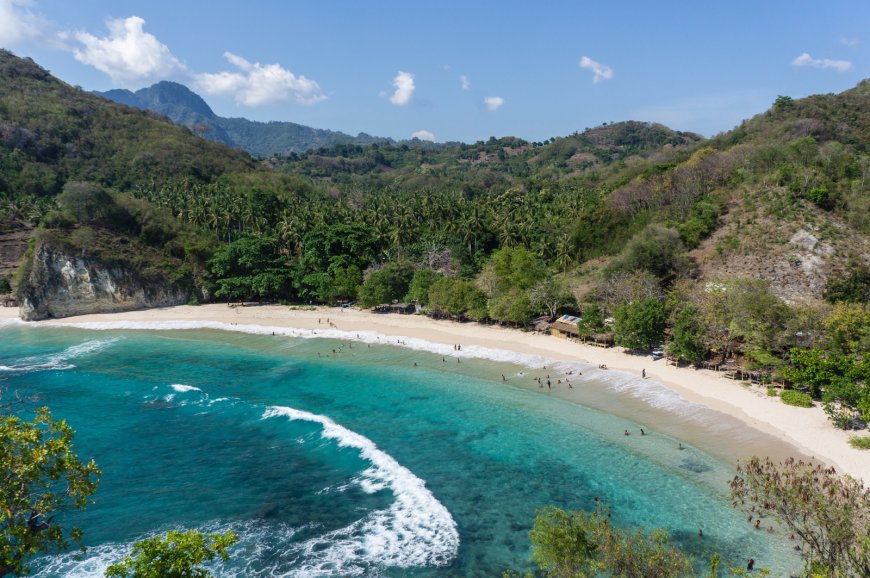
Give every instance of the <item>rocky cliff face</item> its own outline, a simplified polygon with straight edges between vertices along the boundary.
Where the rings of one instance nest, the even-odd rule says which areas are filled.
[[[0,224],[0,277],[11,277],[20,264],[27,248],[28,240],[32,233],[34,227],[21,224],[15,224],[3,230]]]
[[[139,276],[121,267],[109,266],[73,254],[69,251],[40,242],[35,248],[28,274],[19,287],[20,318],[27,321],[49,318],[59,318],[85,314],[117,312],[145,308],[178,305],[188,301],[188,291],[171,284],[166,278],[144,280]]]

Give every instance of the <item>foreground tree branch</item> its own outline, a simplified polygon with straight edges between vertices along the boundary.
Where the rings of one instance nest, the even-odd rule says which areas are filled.
[[[81,546],[82,533],[75,527],[66,532],[56,520],[56,514],[72,509],[83,509],[98,486],[101,473],[93,460],[85,464],[74,453],[72,445],[74,433],[64,420],[54,421],[48,408],[37,409],[33,422],[27,422],[16,416],[0,416],[0,575],[26,575],[29,571],[25,563],[30,556],[56,548],[65,548],[69,540]]]
[[[854,577],[870,577],[870,490],[851,477],[838,475],[834,468],[790,458],[778,465],[767,458],[753,457],[737,466],[737,473],[730,484],[733,504],[755,517],[774,516],[803,543],[802,554],[807,571],[814,576],[837,578]]]

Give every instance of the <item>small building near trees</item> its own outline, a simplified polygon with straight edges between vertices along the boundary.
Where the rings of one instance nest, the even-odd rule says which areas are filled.
[[[575,339],[579,338],[579,331],[578,324],[581,319],[575,316],[565,314],[554,321],[549,327],[551,335],[565,339]]]
[[[376,313],[390,313],[409,314],[413,314],[417,312],[417,306],[413,303],[394,303],[390,304],[379,304],[371,310]]]

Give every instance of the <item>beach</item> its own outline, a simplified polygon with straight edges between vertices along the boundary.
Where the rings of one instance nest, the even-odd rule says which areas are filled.
[[[838,430],[829,422],[821,407],[799,408],[785,405],[776,397],[767,396],[765,388],[749,387],[709,370],[699,370],[667,365],[665,361],[626,353],[620,348],[601,348],[560,339],[552,336],[496,326],[431,319],[420,315],[379,314],[350,308],[319,307],[313,308],[292,308],[276,305],[232,307],[222,303],[81,316],[37,322],[42,325],[59,326],[69,325],[87,328],[178,328],[199,326],[210,328],[293,335],[302,330],[309,336],[343,339],[377,339],[386,344],[424,348],[421,344],[432,344],[431,351],[455,357],[489,357],[498,360],[515,360],[540,369],[548,364],[569,363],[585,364],[604,375],[610,372],[617,376],[632,376],[635,389],[662,386],[689,404],[696,404],[720,413],[744,427],[774,437],[786,448],[771,452],[779,459],[792,447],[797,455],[814,457],[858,479],[870,481],[870,452],[857,450],[848,445],[848,438],[856,433]],[[568,388],[559,381],[558,397],[583,404],[584,393],[581,387]],[[0,307],[0,320],[17,317],[17,309]],[[680,412],[678,404],[675,409],[657,409],[657,421],[669,411]],[[553,368],[552,381],[570,378]],[[526,379],[521,385],[527,388],[541,387]],[[513,356],[499,357],[498,352],[510,352]],[[638,382],[644,372],[647,379]],[[598,369],[603,363],[607,370]],[[549,393],[552,389],[540,388]]]

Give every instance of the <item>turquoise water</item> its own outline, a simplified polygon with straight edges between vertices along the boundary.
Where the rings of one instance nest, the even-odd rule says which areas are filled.
[[[622,436],[623,428],[637,432],[637,425],[607,414],[502,383],[501,373],[513,376],[523,368],[495,362],[464,360],[461,366],[443,362],[440,355],[380,345],[205,331],[96,331],[11,325],[0,328],[0,374],[10,391],[41,394],[43,403],[76,428],[78,454],[96,460],[105,473],[93,505],[65,520],[83,527],[89,549],[84,561],[67,554],[42,557],[33,564],[37,576],[97,576],[141,537],[179,527],[210,531],[235,530],[242,538],[229,563],[214,568],[219,576],[455,576],[497,576],[506,568],[528,568],[528,531],[537,508],[550,504],[572,509],[591,509],[597,496],[612,506],[614,523],[624,526],[666,527],[685,549],[705,560],[714,551],[736,565],[751,557],[783,576],[796,563],[779,537],[754,530],[729,505],[724,491],[733,468],[691,447],[678,453],[676,441],[661,435]]]

